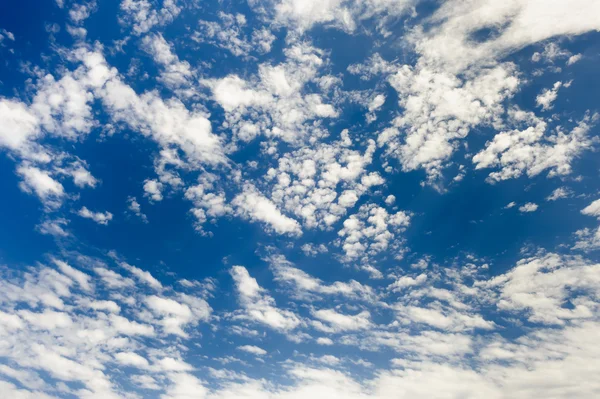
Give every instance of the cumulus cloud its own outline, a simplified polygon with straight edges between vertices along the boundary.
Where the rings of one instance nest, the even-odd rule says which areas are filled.
[[[301,227],[297,221],[283,214],[276,206],[273,202],[261,194],[254,186],[246,185],[243,192],[235,197],[232,202],[236,209],[236,213],[240,216],[247,219],[264,223],[278,234],[287,234],[297,236],[302,234]]]
[[[65,195],[65,193],[63,185],[52,177],[48,172],[33,166],[22,166],[18,168],[17,173],[24,179],[20,185],[20,186],[23,191],[36,194],[44,204],[52,208],[59,207]]]
[[[517,122],[532,125],[524,129],[498,133],[493,139],[486,144],[486,148],[475,155],[472,159],[478,169],[498,167],[500,171],[490,173],[487,181],[491,183],[519,177],[524,174],[530,177],[536,176],[543,172],[548,170],[548,177],[563,176],[572,173],[572,162],[585,150],[591,148],[592,142],[588,134],[597,116],[586,117],[581,121],[568,133],[557,128],[555,133],[548,136],[544,135],[547,127],[546,123],[532,114],[516,110],[512,114],[512,118]]]
[[[239,350],[258,356],[263,356],[267,354],[267,352],[263,349],[259,347],[251,345],[245,345],[238,347],[238,349]]]
[[[84,218],[90,219],[99,224],[103,225],[107,225],[111,221],[113,217],[112,213],[108,212],[95,212],[91,211],[86,207],[84,206],[76,213],[80,216]]]
[[[534,212],[538,209],[539,206],[537,204],[529,202],[519,207],[519,211],[523,213],[527,213]]]
[[[288,331],[298,327],[301,323],[300,318],[295,314],[289,310],[279,309],[276,305],[275,301],[263,288],[259,286],[256,280],[250,276],[246,268],[242,266],[234,266],[230,271],[235,283],[240,303],[244,310],[244,317],[253,321],[264,324],[276,330],[284,331]]]
[[[548,201],[555,201],[561,199],[568,198],[573,195],[572,194],[571,190],[568,188],[564,187],[560,187],[556,189],[545,199]]]
[[[384,209],[373,204],[366,204],[361,206],[356,214],[352,215],[343,222],[343,227],[337,234],[343,239],[341,246],[345,253],[345,259],[348,261],[359,260],[368,261],[369,258],[377,255],[383,251],[392,250],[397,256],[401,256],[403,251],[402,245],[403,241],[400,235],[410,224],[410,215],[402,211],[391,214]]]

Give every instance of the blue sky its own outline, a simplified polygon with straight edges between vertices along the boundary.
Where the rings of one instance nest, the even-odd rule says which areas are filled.
[[[207,2],[192,0],[25,0],[0,3],[0,398],[270,398],[594,398],[599,396],[600,266],[599,119],[600,5],[594,0],[511,1],[475,0],[250,0]]]

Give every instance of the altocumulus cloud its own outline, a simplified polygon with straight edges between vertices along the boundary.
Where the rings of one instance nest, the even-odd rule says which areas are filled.
[[[597,76],[600,3],[594,0],[451,0],[437,3],[418,0],[261,0],[208,2],[175,0],[120,0],[111,5],[94,0],[58,0],[41,4],[38,14],[17,1],[8,0],[0,22],[0,154],[2,196],[0,238],[0,398],[296,399],[501,398],[595,398],[600,396],[600,260],[598,128]]]

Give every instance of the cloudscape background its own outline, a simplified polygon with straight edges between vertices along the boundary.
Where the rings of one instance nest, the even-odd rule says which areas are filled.
[[[600,398],[600,161],[598,157],[600,124],[600,3],[596,0],[104,0],[5,0],[0,5],[0,398],[326,399],[473,398]]]

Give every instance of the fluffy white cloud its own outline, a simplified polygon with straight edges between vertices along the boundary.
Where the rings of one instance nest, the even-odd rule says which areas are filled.
[[[259,356],[263,356],[267,354],[267,351],[259,347],[251,345],[245,345],[238,347],[238,351],[239,350],[252,354]]]
[[[264,196],[253,186],[249,185],[245,185],[242,193],[237,195],[232,201],[232,205],[236,207],[236,212],[240,217],[255,221],[266,223],[268,228],[273,230],[279,234],[288,234],[294,236],[302,235],[301,227],[297,221],[283,214],[276,206],[273,202]]]
[[[548,201],[555,201],[559,199],[569,198],[572,194],[571,190],[565,187],[560,187],[556,189],[545,199]]]
[[[24,179],[20,186],[23,191],[36,194],[44,204],[52,208],[59,207],[65,195],[65,193],[63,185],[52,177],[48,172],[37,168],[37,167],[24,165],[18,168],[17,173]]]
[[[598,278],[600,269],[598,265],[590,263],[576,257],[562,257],[552,254],[541,257],[521,260],[515,268],[507,273],[492,279],[485,285],[498,290],[497,305],[499,309],[511,311],[526,311],[528,321],[546,324],[565,324],[568,320],[579,319],[593,319],[598,305],[592,298],[598,298]]]
[[[369,173],[368,168],[372,161],[376,146],[374,140],[368,140],[364,153],[348,148],[352,142],[348,131],[344,129],[339,140],[326,144],[319,144],[313,148],[305,147],[279,157],[277,168],[270,168],[264,178],[271,183],[271,199],[281,207],[297,216],[307,228],[329,229],[371,189],[382,184],[385,180],[376,172]]]
[[[360,330],[367,329],[371,327],[370,313],[366,310],[354,315],[343,314],[333,309],[321,309],[313,312],[313,316],[320,321],[313,321],[313,326],[320,331],[332,333],[338,332]]]
[[[351,32],[355,30],[360,21],[376,17],[380,19],[379,28],[385,33],[384,25],[387,20],[392,20],[409,12],[416,2],[412,0],[327,0],[323,1],[309,0],[275,0],[274,5],[274,21],[279,24],[285,25],[301,32],[311,29],[314,25],[321,24],[332,26]]]
[[[584,118],[569,133],[563,132],[559,127],[553,135],[545,136],[547,126],[545,122],[528,113],[517,110],[511,112],[512,118],[518,123],[535,124],[524,129],[498,133],[490,142],[486,143],[486,148],[473,157],[473,161],[476,165],[476,169],[499,167],[500,171],[490,173],[488,179],[491,183],[518,177],[525,173],[530,177],[536,176],[547,170],[549,177],[561,176],[570,174],[572,170],[572,163],[585,149],[589,149],[592,145],[592,141],[588,134],[597,117],[593,116]]]
[[[130,25],[134,34],[140,35],[149,31],[154,27],[169,24],[179,15],[181,9],[177,4],[177,0],[166,0],[162,1],[162,8],[156,10],[152,5],[156,3],[146,0],[122,0],[120,6],[122,12],[121,23],[125,25]]]
[[[247,28],[247,22],[246,17],[242,14],[230,14],[223,12],[218,12],[219,21],[199,21],[199,29],[193,34],[192,39],[198,42],[205,42],[227,50],[236,56],[242,56],[247,57],[251,52],[256,51],[263,54],[271,51],[271,46],[275,37],[267,27],[256,29],[250,35],[245,32]]]
[[[308,298],[312,295],[322,296],[323,295],[336,295],[369,301],[374,299],[375,295],[371,287],[362,284],[354,280],[347,282],[342,282],[338,281],[328,284],[319,279],[314,277],[299,269],[281,255],[274,255],[268,258],[274,273],[276,281],[290,285],[296,291],[296,295],[302,298]]]
[[[558,90],[563,86],[563,82],[556,82],[551,89],[546,89],[536,97],[536,104],[541,107],[544,112],[553,108],[553,103],[556,99],[558,94]]]
[[[142,282],[157,290],[159,290],[163,288],[162,284],[155,278],[154,278],[150,272],[146,271],[134,266],[130,265],[125,262],[121,262],[121,266],[135,276]]]
[[[588,206],[581,210],[581,213],[585,215],[596,217],[600,217],[600,199],[594,201],[588,205]]]
[[[145,297],[145,304],[155,316],[159,318],[158,324],[162,326],[165,333],[178,335],[184,337],[188,336],[183,328],[189,325],[195,326],[201,321],[205,321],[209,319],[212,309],[203,299],[189,296],[181,293],[176,300],[171,298],[166,298],[155,295]]]
[[[171,46],[160,33],[145,36],[142,40],[142,48],[151,55],[157,64],[161,66],[162,70],[158,79],[161,82],[167,87],[183,97],[190,97],[196,94],[192,86],[192,81],[194,74],[188,61],[180,61],[178,57],[172,51]]]
[[[244,317],[253,321],[264,324],[276,330],[285,331],[291,330],[299,326],[302,323],[299,317],[290,311],[277,308],[274,299],[266,293],[264,289],[259,286],[256,280],[250,276],[246,268],[242,266],[233,266],[230,271],[236,285],[240,303],[244,309],[245,314]]]
[[[128,197],[127,201],[128,207],[129,210],[143,221],[146,223],[148,222],[147,216],[141,211],[141,206],[135,197]]]
[[[111,221],[113,217],[112,213],[108,212],[95,212],[91,211],[86,207],[84,206],[76,213],[80,216],[84,218],[90,219],[99,224],[103,225],[107,225]]]
[[[343,222],[343,227],[337,234],[343,239],[341,246],[345,253],[345,259],[348,261],[361,260],[365,262],[370,258],[384,251],[391,251],[399,258],[402,254],[403,250],[402,245],[403,241],[400,235],[410,224],[410,215],[402,211],[391,214],[384,209],[374,204],[366,204],[361,206],[356,214],[352,215]]]
[[[539,206],[537,204],[529,202],[530,203],[525,203],[525,204],[519,207],[519,211],[523,213],[528,213],[537,211],[537,210]]]
[[[236,75],[229,75],[221,79],[207,79],[203,82],[211,89],[214,100],[224,109],[226,122],[225,127],[232,130],[236,139],[245,142],[250,141],[261,134],[269,138],[278,138],[290,143],[304,142],[309,137],[323,136],[326,134],[320,126],[322,119],[335,117],[339,114],[332,105],[325,102],[322,95],[308,90],[309,83],[318,83],[320,69],[325,65],[324,52],[300,41],[285,49],[285,62],[277,65],[265,64],[259,65],[257,77],[245,80]]]

